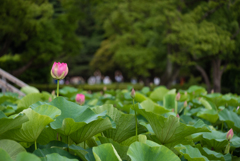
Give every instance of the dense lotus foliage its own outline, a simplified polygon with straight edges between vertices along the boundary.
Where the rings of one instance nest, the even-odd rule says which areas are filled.
[[[123,90],[110,91],[108,90],[91,94],[76,88],[66,86],[60,90],[60,96],[56,97],[53,93],[43,92],[39,93],[38,90],[32,88],[22,89],[27,95],[21,98],[17,94],[11,93],[0,94],[0,155],[2,160],[7,161],[26,161],[30,160],[39,161],[50,161],[54,160],[63,161],[117,161],[121,160],[130,161],[157,161],[161,160],[174,161],[211,161],[216,160],[223,161],[240,160],[240,112],[237,108],[240,104],[240,97],[232,94],[224,94],[214,93],[208,94],[204,88],[197,86],[193,86],[186,90],[169,90],[162,86],[157,87],[151,91],[149,87],[145,87],[140,91],[136,91],[134,99],[135,104],[133,108],[133,100],[131,96],[131,88]],[[77,93],[85,95],[85,102],[81,105],[75,102]],[[135,110],[137,115],[137,127],[135,120]],[[136,135],[136,126],[137,128],[137,138]]]

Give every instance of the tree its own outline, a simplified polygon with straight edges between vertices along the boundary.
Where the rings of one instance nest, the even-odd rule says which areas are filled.
[[[77,15],[72,13],[71,11],[74,7],[73,2],[75,1],[62,1],[52,0],[51,3],[46,0],[36,1],[30,0],[26,1],[12,0],[6,1],[0,1],[0,20],[2,25],[0,25],[1,32],[0,37],[0,43],[1,45],[0,56],[9,55],[19,55],[21,61],[18,62],[21,67],[16,69],[10,69],[15,76],[18,76],[28,69],[31,65],[32,68],[39,69],[45,66],[53,61],[56,57],[63,56],[67,54],[77,54],[80,49],[80,43],[79,39],[75,33],[77,26],[78,18],[77,20]],[[58,3],[58,8],[54,8],[56,3]],[[59,8],[62,10],[59,13]]]
[[[211,63],[213,84],[213,88],[215,92],[221,92],[221,78],[224,71],[227,65],[234,59],[236,59],[234,52],[236,49],[235,40],[239,31],[238,15],[233,15],[237,13],[234,9],[236,6],[240,6],[238,0],[233,3],[225,1],[210,1],[208,2],[200,3],[199,5],[189,12],[180,14],[179,19],[175,19],[170,27],[171,33],[166,37],[165,42],[173,46],[172,51],[173,55],[171,57],[173,61],[179,64],[190,66],[195,66],[197,70],[199,70],[203,77],[208,88],[208,92],[211,89],[210,80],[206,70],[210,69],[204,68],[204,64]]]

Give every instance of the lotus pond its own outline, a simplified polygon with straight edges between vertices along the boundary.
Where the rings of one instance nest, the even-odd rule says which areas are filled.
[[[121,160],[144,161],[181,161],[217,161],[215,160],[223,161],[240,160],[240,110],[237,108],[240,104],[240,97],[232,94],[224,94],[214,93],[208,94],[204,88],[197,86],[192,86],[187,90],[169,90],[162,86],[156,87],[152,92],[148,87],[144,87],[141,91],[136,91],[133,105],[133,100],[131,96],[131,88],[123,90],[97,92],[90,94],[85,91],[67,86],[59,90],[61,96],[57,97],[47,92],[38,93],[37,91],[26,90],[27,95],[19,98],[17,94],[11,93],[0,94],[0,160],[7,161],[56,161],[117,161]],[[80,105],[75,102],[75,96],[80,93],[85,94],[85,101],[83,105]],[[231,128],[234,133],[233,137],[227,138],[227,133]],[[137,115],[137,127],[136,125],[135,110]]]

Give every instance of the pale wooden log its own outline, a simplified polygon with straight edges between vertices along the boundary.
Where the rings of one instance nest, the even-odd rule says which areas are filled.
[[[6,72],[0,68],[0,75],[5,78],[12,82],[13,83],[19,86],[20,87],[29,86],[27,84],[20,80],[10,74]]]
[[[18,89],[16,88],[10,84],[6,82],[5,82],[0,79],[0,84],[4,89],[5,87],[5,90],[19,94],[21,96],[25,96],[25,94]]]

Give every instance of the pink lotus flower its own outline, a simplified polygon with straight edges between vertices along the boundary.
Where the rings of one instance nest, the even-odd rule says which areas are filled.
[[[59,63],[54,62],[54,63],[51,70],[51,74],[54,79],[64,79],[68,73],[68,67],[66,63],[62,63],[58,62]]]
[[[181,96],[179,92],[178,92],[176,96],[176,100],[179,101]]]
[[[131,95],[131,96],[134,100],[135,96],[135,92],[134,88],[132,88]]]
[[[179,114],[177,114],[176,117],[179,118],[180,118]]]
[[[83,105],[85,101],[85,95],[81,94],[77,94],[75,99],[78,104]]]
[[[239,105],[237,108],[237,112],[239,109]]]
[[[226,138],[228,139],[229,142],[231,140],[234,134],[232,128],[227,132]]]
[[[187,101],[184,102],[184,106],[186,109],[187,105]]]

